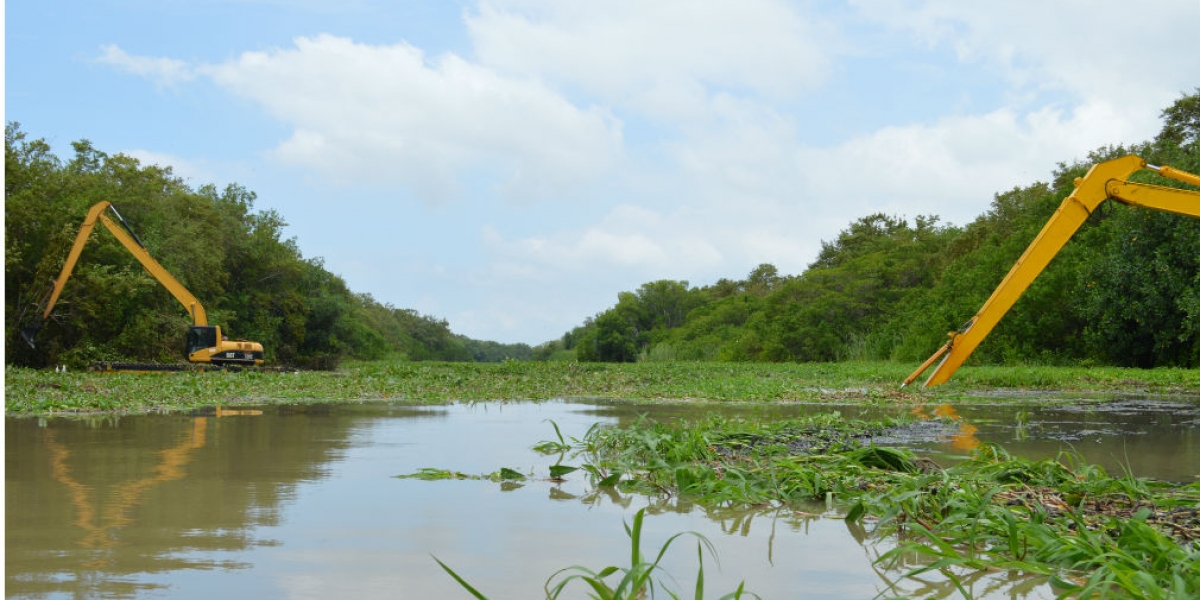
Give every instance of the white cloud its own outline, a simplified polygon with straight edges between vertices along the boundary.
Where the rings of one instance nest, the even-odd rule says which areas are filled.
[[[985,212],[994,194],[1049,179],[1058,163],[1085,159],[1088,152],[1120,139],[1147,139],[1115,108],[1101,102],[1076,107],[1071,113],[1048,108],[1022,114],[1006,108],[982,115],[944,117],[935,123],[886,127],[867,136],[851,139],[832,148],[800,148],[795,163],[805,171],[802,189],[828,201],[820,213],[844,215],[843,223],[876,211],[911,217],[921,214],[940,216],[945,221],[963,225]]]
[[[690,0],[593,2],[582,0],[547,3],[497,0],[480,4],[478,11],[467,16],[467,25],[481,63],[510,73],[531,74],[574,85],[620,106],[632,107],[654,117],[671,120],[704,114],[707,94],[717,90],[743,90],[775,98],[787,98],[816,87],[825,77],[830,67],[829,45],[833,37],[827,27],[798,11],[796,5],[772,0],[710,1],[698,4]]]
[[[704,239],[702,233],[689,228],[690,222],[679,223],[676,216],[669,217],[647,208],[631,205],[618,205],[600,222],[578,231],[562,231],[550,236],[533,236],[511,241],[505,239],[495,226],[486,227],[481,237],[493,255],[503,256],[510,273],[514,272],[513,261],[538,265],[538,269],[526,273],[561,272],[583,272],[596,269],[631,268],[645,272],[661,269],[720,263],[721,253]]]
[[[212,169],[202,164],[169,154],[139,149],[123,151],[122,153],[138,160],[143,166],[152,165],[170,169],[173,175],[182,179],[189,185],[197,186],[213,182],[222,177]]]
[[[1003,2],[962,2],[958,0],[851,0],[862,16],[910,34],[930,46],[949,45],[963,62],[998,65],[1018,90],[1057,90],[1069,94],[1072,100],[1083,104],[1102,103],[1123,108],[1121,119],[1135,120],[1141,129],[1154,125],[1157,111],[1196,86],[1195,74],[1200,71],[1200,37],[1195,33],[1200,22],[1200,5],[1193,0],[1165,0],[1141,7],[1118,0],[1071,0],[1051,2],[1040,0],[1010,0]]]
[[[169,58],[157,58],[134,56],[129,54],[116,45],[105,45],[101,47],[102,54],[95,60],[101,63],[114,66],[125,72],[152,80],[159,86],[171,86],[194,79],[195,74],[190,66],[186,62]]]
[[[312,38],[296,38],[294,48],[244,53],[234,60],[198,69],[222,87],[261,104],[270,114],[295,128],[293,135],[274,150],[276,159],[319,171],[338,181],[407,185],[427,199],[445,199],[463,191],[463,182],[475,177],[496,183],[509,197],[554,197],[607,174],[620,157],[621,125],[602,108],[578,108],[536,81],[506,77],[450,54],[429,60],[421,50],[405,43],[386,46],[364,45],[345,38],[323,35]]]

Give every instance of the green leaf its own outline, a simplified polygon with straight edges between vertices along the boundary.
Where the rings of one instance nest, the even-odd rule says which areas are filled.
[[[847,522],[856,522],[866,513],[866,507],[862,500],[859,500],[853,505],[847,513],[844,519]]]
[[[597,484],[597,486],[602,487],[609,487],[617,485],[620,481],[620,477],[621,477],[619,473],[614,473],[600,480]]]
[[[553,465],[549,468],[550,472],[551,478],[555,479],[559,479],[568,474],[579,469],[576,467],[565,465]]]
[[[504,467],[500,470],[499,475],[502,480],[525,480],[525,475],[511,468]]]

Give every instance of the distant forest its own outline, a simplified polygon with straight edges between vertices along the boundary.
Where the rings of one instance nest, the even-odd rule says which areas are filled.
[[[1094,163],[1134,153],[1150,162],[1200,174],[1200,88],[1162,111],[1163,127],[1154,140],[1130,147],[1112,146],[1091,151],[1085,162],[1058,165],[1051,183],[1035,183],[997,194],[988,211],[964,227],[942,224],[936,216],[901,217],[877,213],[855,220],[833,240],[825,241],[816,260],[797,276],[781,275],[773,265],[761,264],[741,280],[723,280],[698,288],[685,281],[659,280],[618,295],[617,303],[536,352],[537,357],[573,357],[583,361],[651,361],[668,360],[767,361],[923,360],[974,315],[1066,196]],[[1200,220],[1106,201],[1096,211],[972,356],[972,363],[1096,364],[1143,367],[1200,367]],[[1183,187],[1150,172],[1140,172],[1132,180]]]
[[[5,129],[5,357],[6,363],[34,367],[59,364],[82,367],[97,361],[183,361],[185,335],[191,323],[187,313],[102,226],[95,230],[52,315],[37,338],[37,350],[27,347],[18,334],[21,325],[36,317],[36,307],[58,275],[89,208],[103,199],[113,203],[157,260],[204,304],[210,323],[220,325],[227,336],[262,342],[270,363],[306,368],[333,368],[343,359],[407,358],[413,360],[484,361],[531,358],[534,349],[524,344],[509,345],[475,340],[452,333],[445,320],[386,304],[349,290],[344,280],[326,270],[320,258],[304,258],[294,239],[283,238],[284,218],[276,212],[255,210],[255,193],[235,184],[220,190],[209,184],[193,190],[168,168],[142,165],[130,156],[105,154],[86,140],[73,143],[74,157],[64,163],[43,139],[31,140],[13,121]]]
[[[1093,163],[1133,153],[1153,162],[1200,174],[1200,88],[1164,109],[1162,130],[1153,140],[1130,147],[1110,146],[1092,151],[1085,162],[1059,164],[1050,183],[1035,183],[997,194],[988,211],[964,227],[942,224],[937,216],[904,217],[882,214],[862,216],[831,240],[802,274],[784,276],[771,264],[761,264],[741,280],[724,279],[698,288],[685,281],[658,280],[618,295],[616,304],[555,340],[535,348],[474,340],[452,333],[446,320],[395,307],[352,291],[317,258],[304,258],[294,239],[283,239],[284,218],[273,210],[255,210],[255,194],[240,186],[191,188],[168,169],[100,151],[85,140],[73,143],[74,158],[62,162],[43,139],[31,140],[15,122],[6,125],[5,233],[6,362],[22,366],[85,365],[98,360],[181,361],[188,316],[108,232],[96,231],[34,351],[17,334],[61,268],[88,207],[103,199],[114,202],[159,262],[204,302],[211,321],[233,336],[263,342],[269,362],[307,368],[332,368],[345,358],[468,361],[535,360],[630,361],[757,361],[922,360],[977,310],[1083,174]],[[1094,214],[974,354],[971,362],[1200,367],[1200,220],[1108,202]],[[1136,179],[1169,186],[1180,185],[1147,172]]]

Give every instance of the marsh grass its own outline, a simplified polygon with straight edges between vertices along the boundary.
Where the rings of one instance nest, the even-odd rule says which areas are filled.
[[[1173,599],[1200,597],[1200,485],[1179,486],[1108,475],[1098,467],[1083,465],[1073,469],[1056,460],[1026,461],[1012,458],[994,447],[987,447],[970,461],[949,472],[955,479],[934,485],[927,481],[906,482],[860,499],[865,506],[898,506],[902,509],[879,514],[878,527],[898,533],[904,542],[880,559],[893,562],[907,552],[923,554],[932,561],[908,574],[914,576],[934,569],[950,575],[955,568],[1014,570],[1048,576],[1061,592],[1075,598],[1107,597]],[[922,493],[933,500],[920,505],[903,502],[905,496]]]
[[[77,412],[143,412],[177,410],[220,404],[340,403],[372,401],[412,404],[433,404],[454,401],[571,398],[602,398],[644,401],[777,402],[799,401],[814,402],[908,403],[962,398],[995,389],[1113,392],[1190,393],[1200,388],[1200,370],[1039,367],[968,367],[960,370],[948,385],[930,390],[914,387],[899,389],[899,384],[915,365],[902,363],[864,362],[785,364],[690,362],[615,364],[557,362],[453,363],[383,361],[348,364],[340,371],[172,373],[143,374],[70,372],[5,367],[5,405],[9,415],[44,415]]]
[[[635,514],[632,525],[624,524],[626,533],[630,540],[631,555],[628,567],[609,566],[596,570],[578,565],[561,569],[550,576],[544,585],[545,597],[549,600],[555,600],[571,589],[582,587],[589,591],[591,597],[603,600],[617,600],[655,598],[662,594],[675,599],[683,597],[669,585],[671,577],[661,568],[661,562],[675,542],[686,536],[697,539],[697,574],[691,597],[697,600],[702,600],[705,596],[704,556],[706,552],[716,560],[716,551],[708,539],[696,532],[684,532],[673,535],[662,544],[653,559],[642,551],[642,535],[646,509],[642,508]],[[470,584],[449,566],[435,556],[433,560],[461,586],[478,600],[488,600],[486,596]],[[744,584],[740,584],[736,590],[722,596],[720,600],[737,599],[745,596],[757,598],[757,596],[744,590]]]
[[[856,422],[830,416],[763,422],[717,417],[686,423],[639,422],[629,427],[598,429],[589,433],[588,473],[622,473],[621,490],[654,495],[685,497],[694,502],[716,506],[797,505],[832,497],[847,521],[870,523],[878,536],[893,536],[899,544],[878,559],[886,568],[897,568],[905,557],[921,556],[922,564],[906,573],[910,578],[937,570],[965,597],[971,597],[961,579],[966,574],[1000,570],[1048,578],[1062,593],[1074,598],[1113,597],[1175,599],[1200,597],[1200,484],[1181,485],[1138,479],[1126,474],[1115,477],[1072,456],[1033,461],[1012,457],[995,445],[982,445],[969,459],[944,468],[901,449],[823,440],[855,440],[872,432],[897,426],[899,422]]]

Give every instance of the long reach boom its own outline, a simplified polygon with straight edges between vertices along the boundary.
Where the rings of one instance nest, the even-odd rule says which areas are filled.
[[[904,380],[903,386],[911,383],[937,361],[941,360],[923,385],[929,387],[945,383],[971,354],[1098,206],[1108,198],[1121,203],[1200,218],[1200,192],[1127,181],[1129,176],[1143,169],[1152,170],[1165,177],[1195,186],[1200,186],[1200,176],[1166,166],[1153,166],[1138,156],[1130,155],[1094,165],[1084,177],[1075,180],[1075,189],[1063,202],[982,307],[960,330],[948,333],[950,340]]]
[[[152,257],[142,242],[109,201],[101,201],[91,207],[87,214],[59,276],[54,282],[43,304],[39,309],[41,318],[21,329],[21,337],[32,347],[36,333],[51,314],[97,222],[102,223],[113,235],[170,294],[181,304],[192,318],[193,325],[188,335],[186,355],[189,361],[196,363],[229,364],[263,364],[263,349],[261,343],[244,340],[230,341],[224,338],[219,327],[209,325],[205,309],[195,296]],[[116,221],[108,216],[110,211]]]

